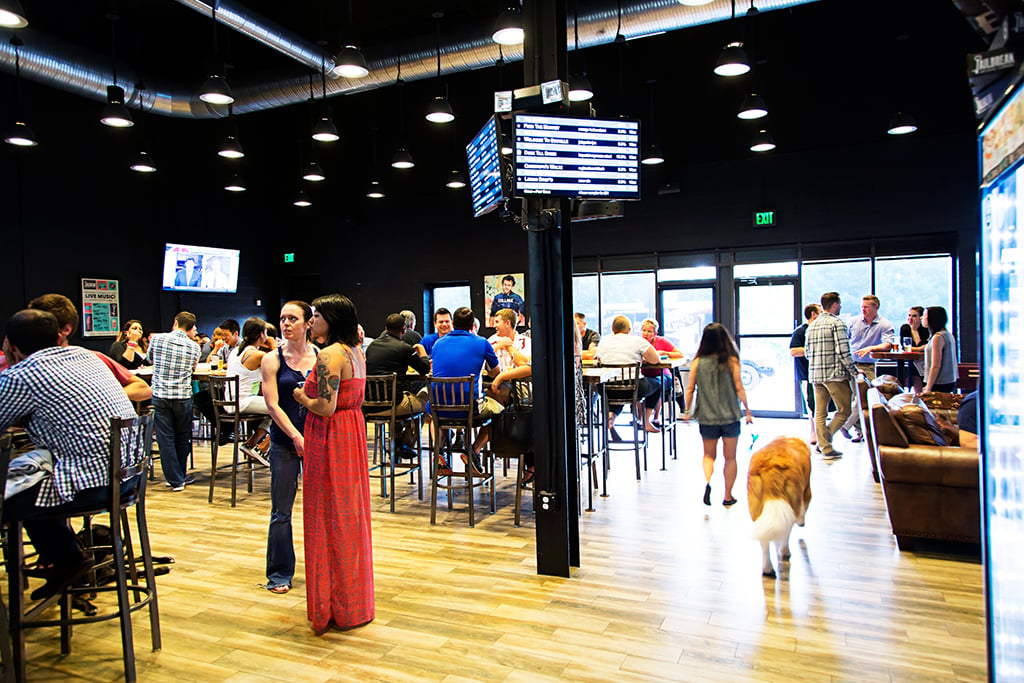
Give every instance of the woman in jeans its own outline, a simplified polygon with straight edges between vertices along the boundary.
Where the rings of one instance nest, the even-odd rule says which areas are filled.
[[[741,379],[740,362],[735,343],[726,328],[716,322],[705,326],[697,353],[690,366],[685,394],[684,420],[694,419],[698,421],[703,444],[703,466],[706,483],[703,499],[704,505],[710,505],[711,479],[717,454],[717,443],[720,438],[723,444],[725,490],[723,504],[728,507],[737,503],[731,492],[737,475],[736,453],[741,419],[739,403],[743,403],[747,424],[753,421]],[[694,403],[695,388],[697,396]]]
[[[276,350],[265,354],[261,364],[263,394],[272,423],[270,430],[270,447],[271,491],[272,507],[267,546],[266,588],[274,593],[283,594],[290,590],[295,568],[295,559],[291,519],[304,448],[303,433],[307,411],[293,397],[294,388],[301,387],[316,362],[317,350],[307,339],[312,322],[312,309],[306,302],[290,301],[281,308],[280,329],[283,342]]]

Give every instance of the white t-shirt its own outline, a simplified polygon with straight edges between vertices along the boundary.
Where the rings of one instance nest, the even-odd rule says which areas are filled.
[[[262,377],[260,365],[254,370],[250,370],[243,365],[243,360],[239,355],[236,348],[231,351],[228,361],[226,374],[228,377],[239,376],[239,405],[241,412],[245,412],[251,402],[254,395],[258,392]],[[255,347],[250,346],[245,349],[245,358],[257,351]]]
[[[531,338],[515,331],[512,340],[512,347],[532,361],[532,349]],[[498,358],[500,371],[505,371],[516,367],[514,361],[513,353],[508,349],[499,349],[495,348],[495,352]],[[499,340],[504,338],[495,333],[487,341],[493,345]]]
[[[619,365],[636,363],[642,361],[643,354],[652,346],[642,337],[627,334],[604,335],[599,342],[596,353],[596,358],[600,359],[603,364]]]

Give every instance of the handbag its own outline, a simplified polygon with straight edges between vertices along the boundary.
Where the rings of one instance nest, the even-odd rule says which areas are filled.
[[[511,403],[500,413],[492,418],[491,443],[491,450],[498,455],[517,456],[524,453],[533,452],[533,434],[532,405],[525,405],[519,400],[517,391],[513,390]]]

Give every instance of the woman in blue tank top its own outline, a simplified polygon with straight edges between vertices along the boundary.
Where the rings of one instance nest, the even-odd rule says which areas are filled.
[[[312,319],[312,310],[308,303],[291,300],[281,308],[280,330],[283,341],[276,352],[266,353],[261,364],[263,394],[273,423],[270,430],[271,445],[269,455],[271,474],[271,495],[272,509],[268,534],[266,588],[274,593],[283,594],[290,590],[295,568],[295,559],[291,519],[304,448],[303,435],[306,411],[293,397],[294,388],[303,386],[306,377],[315,365],[317,350],[308,340]]]

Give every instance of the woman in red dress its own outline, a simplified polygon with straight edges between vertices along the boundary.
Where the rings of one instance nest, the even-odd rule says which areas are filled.
[[[312,336],[326,339],[314,368],[303,387],[294,390],[295,400],[308,409],[304,435],[304,501],[303,505],[307,611],[315,633],[323,633],[332,625],[343,630],[369,623],[375,616],[366,429],[361,409],[365,383],[365,362],[358,340],[356,307],[346,296],[332,294],[313,300]]]

